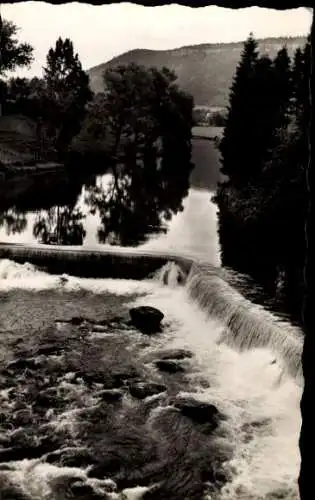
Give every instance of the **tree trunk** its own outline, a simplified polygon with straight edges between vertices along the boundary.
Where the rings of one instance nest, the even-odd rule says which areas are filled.
[[[303,325],[305,334],[302,358],[304,381],[304,389],[301,401],[301,408],[302,424],[300,436],[301,469],[300,470],[299,482],[300,496],[301,500],[311,500],[315,498],[314,468],[315,450],[315,331],[315,314],[314,310],[315,304],[315,240],[314,236],[315,230],[315,206],[312,198],[314,195],[314,189],[315,149],[312,147],[311,138],[314,137],[315,129],[311,106],[315,104],[315,93],[313,90],[315,82],[314,77],[315,64],[314,57],[315,35],[315,11],[313,11],[313,21],[311,31],[311,56],[310,107],[309,146],[310,155],[307,170],[308,210],[306,220],[305,231],[306,245],[305,268],[305,297],[303,311]]]

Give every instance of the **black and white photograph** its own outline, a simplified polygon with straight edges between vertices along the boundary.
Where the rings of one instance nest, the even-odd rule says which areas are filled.
[[[312,8],[279,10],[256,7],[233,9],[214,6],[195,8],[175,4],[151,7],[122,2],[98,6],[75,2],[58,5],[36,1],[0,4],[0,500],[303,500],[299,492],[303,338],[303,311],[305,296],[305,223],[308,208],[307,177],[309,146]]]

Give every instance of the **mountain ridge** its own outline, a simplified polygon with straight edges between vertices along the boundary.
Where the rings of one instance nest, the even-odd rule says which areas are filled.
[[[158,50],[137,48],[123,53],[87,70],[90,77],[90,82],[92,90],[100,93],[103,89],[102,73],[108,68],[133,62],[147,67],[154,66],[158,68],[165,66],[175,71],[178,77],[178,85],[193,96],[197,106],[216,106],[223,107],[227,106],[230,85],[244,45],[244,41],[224,43],[206,43],[195,45],[189,45],[171,49]],[[291,57],[298,46],[302,48],[306,41],[306,35],[296,37],[271,37],[263,39],[257,39],[260,54],[269,54],[272,58],[285,44]]]

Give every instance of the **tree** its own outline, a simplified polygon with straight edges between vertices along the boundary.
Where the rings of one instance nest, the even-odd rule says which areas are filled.
[[[246,158],[246,153],[250,152],[249,144],[252,135],[251,131],[253,127],[253,118],[255,115],[255,104],[256,96],[254,92],[254,82],[255,70],[258,58],[258,44],[251,33],[246,42],[245,42],[240,61],[237,67],[230,92],[227,120],[222,140],[219,147],[221,154],[221,172],[230,178],[237,179],[241,182],[248,177],[249,171],[254,168],[249,157]]]
[[[45,94],[44,98],[46,115],[45,119],[49,126],[49,134],[54,138],[57,151],[61,157],[64,155],[74,136],[80,131],[81,125],[85,115],[85,110],[87,102],[93,97],[89,85],[89,76],[83,71],[78,54],[74,53],[73,43],[68,39],[63,40],[59,38],[56,43],[55,48],[51,48],[48,53],[46,66],[44,70]]]
[[[274,84],[272,96],[274,103],[274,129],[280,129],[286,127],[291,122],[292,108],[292,100],[293,86],[292,75],[291,60],[288,54],[286,47],[283,47],[278,53],[273,62],[274,74]]]
[[[61,207],[59,206],[53,207],[46,211],[42,211],[37,214],[33,228],[33,234],[35,238],[40,240],[41,243],[48,244],[71,245],[82,245],[84,237],[86,236],[83,221],[85,217],[79,208],[72,204]]]
[[[191,97],[180,90],[176,84],[176,75],[166,68],[159,70],[131,64],[127,66],[121,66],[107,70],[104,76],[105,92],[103,98],[99,98],[100,106],[91,108],[86,119],[89,124],[92,145],[93,137],[99,137],[98,148],[102,141],[107,144],[112,176],[112,181],[109,191],[105,193],[101,190],[93,189],[88,201],[94,211],[99,209],[102,226],[99,231],[99,237],[103,241],[116,232],[114,241],[118,241],[122,244],[132,244],[137,241],[147,232],[160,230],[163,220],[169,219],[173,213],[183,209],[182,201],[189,188],[189,176],[193,166],[191,162],[191,137],[193,102]]]
[[[287,126],[290,120],[290,102],[292,94],[291,62],[285,47],[279,51],[273,62],[268,55],[259,56],[257,50],[257,44],[251,35],[244,45],[244,49],[233,82],[231,89],[227,120],[222,141],[219,147],[221,154],[221,170],[223,174],[227,175],[233,184],[239,187],[249,183],[259,183],[261,177],[264,164],[270,157],[271,150],[279,144],[278,135],[283,127]]]
[[[190,161],[191,153],[191,138],[193,98],[180,90],[176,84],[176,76],[166,68],[159,70],[153,68],[149,69],[135,64],[108,69],[104,75],[104,96],[95,96],[94,103],[89,107],[81,134],[74,139],[75,148],[84,148],[89,143],[99,151],[103,150],[111,160],[112,172],[115,178],[120,172],[127,173],[134,179],[138,176],[147,175],[147,183],[154,183],[155,172],[159,167],[164,171],[166,176],[177,175],[178,181],[187,177],[192,168]],[[171,153],[174,159],[166,166],[166,158],[170,159]]]
[[[250,276],[265,290],[273,305],[277,304],[282,312],[289,313],[294,320],[301,321],[301,308],[303,297],[303,273],[305,250],[304,224],[306,213],[306,179],[305,174],[308,162],[308,149],[306,129],[309,122],[308,87],[309,63],[308,56],[309,42],[305,47],[296,51],[293,66],[285,48],[281,49],[273,61],[264,56],[256,60],[254,74],[251,78],[252,89],[257,97],[253,109],[252,131],[248,131],[247,139],[255,154],[257,176],[241,176],[235,171],[228,181],[221,183],[215,197],[219,207],[219,234],[222,251],[222,263]],[[277,292],[280,277],[282,282],[282,292],[280,296]],[[246,146],[243,141],[243,158],[248,159]],[[232,134],[230,145],[236,139]]]
[[[15,71],[19,67],[27,67],[33,62],[33,48],[27,43],[19,43],[17,36],[18,31],[18,27],[13,23],[2,18],[1,26],[1,45],[0,68],[0,77],[6,76],[7,72]]]
[[[303,129],[307,136],[310,116],[309,111],[311,107],[310,102],[310,92],[309,88],[310,72],[311,50],[310,40],[309,37],[302,51],[299,47],[295,53],[292,74],[293,98],[293,104],[296,120]]]
[[[18,28],[14,23],[4,19],[3,20],[0,14],[0,29],[1,39],[0,62],[0,117],[2,113],[2,103],[3,103],[6,91],[6,85],[4,80],[8,72],[16,70],[19,67],[29,67],[33,60],[33,48],[28,43],[19,43],[17,36]]]
[[[89,102],[86,108],[86,114],[80,132],[73,139],[69,148],[68,155],[68,161],[76,167],[80,166],[84,167],[87,164],[92,165],[96,170],[104,168],[104,165],[115,162],[113,156],[114,146],[114,139],[107,115],[107,102],[105,94],[100,93],[95,96],[93,101]]]

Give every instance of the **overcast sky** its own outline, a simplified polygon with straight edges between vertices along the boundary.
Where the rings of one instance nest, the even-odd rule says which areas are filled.
[[[128,50],[137,48],[166,49],[194,44],[239,41],[244,41],[252,30],[258,39],[273,36],[292,36],[307,35],[311,25],[311,11],[303,8],[285,11],[279,11],[254,7],[246,9],[232,10],[212,6],[196,9],[174,5],[162,7],[144,7],[126,3],[98,6],[75,3],[55,6],[42,2],[24,2],[26,3],[5,4],[0,7],[3,18],[11,20],[20,27],[19,39],[31,43],[35,50],[35,61],[30,70],[19,71],[18,76],[29,76],[40,75],[48,51],[59,36],[71,38],[85,69],[109,60],[113,57]]]

